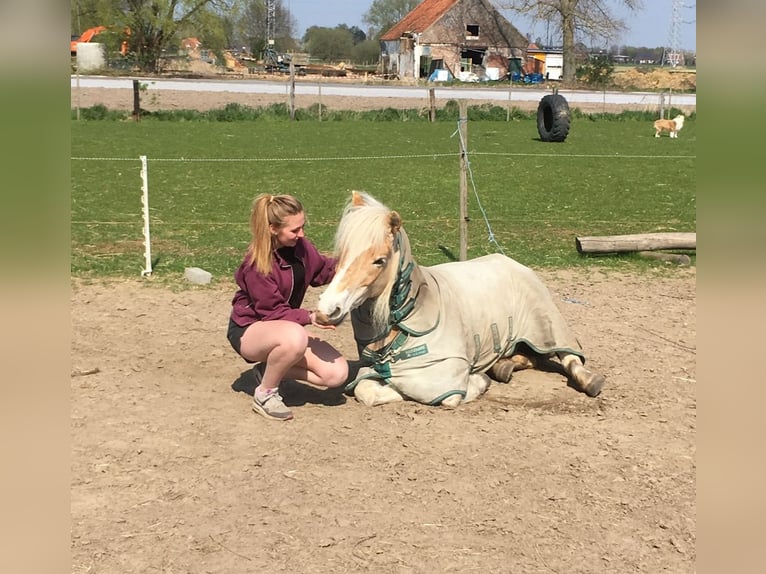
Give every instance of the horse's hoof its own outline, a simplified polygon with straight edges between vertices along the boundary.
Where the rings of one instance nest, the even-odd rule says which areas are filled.
[[[493,379],[498,382],[506,384],[510,382],[514,371],[517,365],[511,361],[503,361],[494,364],[486,373]]]
[[[449,409],[456,409],[463,401],[463,396],[456,394],[451,396],[450,396],[441,401],[440,405],[444,408]]]
[[[594,374],[581,390],[590,397],[595,397],[599,395],[605,382],[605,376],[598,374]]]

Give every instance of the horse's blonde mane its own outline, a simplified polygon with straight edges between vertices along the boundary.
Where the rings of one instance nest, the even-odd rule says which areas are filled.
[[[352,200],[346,205],[338,228],[335,237],[335,253],[342,260],[355,257],[370,246],[383,244],[390,236],[390,219],[391,210],[373,197],[363,192],[355,192],[362,198],[363,204],[356,203]],[[389,317],[389,299],[399,261],[399,253],[394,257],[392,253],[392,259],[386,272],[390,274],[390,280],[386,289],[375,301],[371,318],[374,326],[381,329],[387,325]]]

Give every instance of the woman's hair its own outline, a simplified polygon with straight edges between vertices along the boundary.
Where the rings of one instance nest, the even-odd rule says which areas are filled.
[[[249,248],[251,265],[255,265],[257,270],[264,274],[268,274],[272,267],[272,253],[275,246],[275,239],[271,232],[271,225],[281,229],[287,217],[303,213],[304,209],[300,201],[291,195],[282,195],[260,194],[253,200],[250,221],[252,239]]]

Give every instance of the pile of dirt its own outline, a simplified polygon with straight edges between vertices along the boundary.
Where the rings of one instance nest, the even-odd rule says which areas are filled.
[[[612,77],[615,87],[626,90],[647,90],[670,89],[681,91],[696,91],[696,70],[675,70],[668,68],[630,68],[622,70],[616,70]]]

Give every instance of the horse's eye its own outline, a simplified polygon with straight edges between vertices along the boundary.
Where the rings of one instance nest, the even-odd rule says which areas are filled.
[[[377,267],[381,267],[385,266],[386,262],[386,258],[384,257],[380,257],[373,261],[373,265]]]

